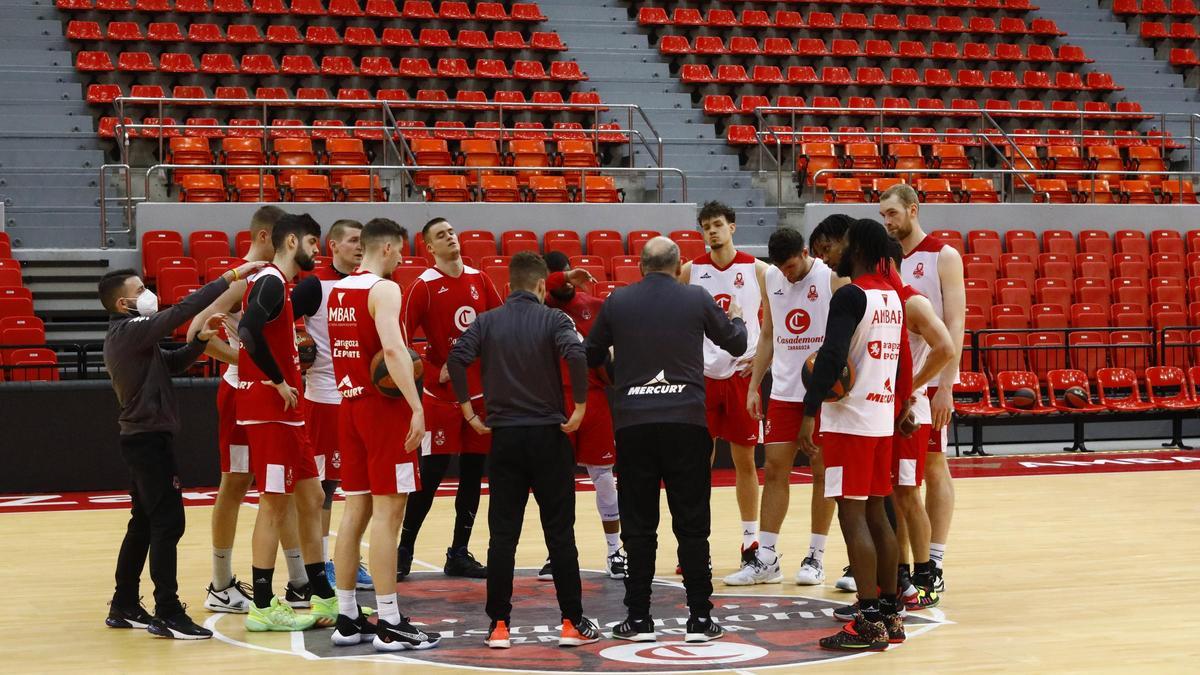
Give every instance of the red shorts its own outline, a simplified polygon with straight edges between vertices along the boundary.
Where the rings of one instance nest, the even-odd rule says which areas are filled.
[[[251,471],[249,456],[249,449],[244,428],[236,423],[236,389],[222,378],[218,386],[217,396],[218,430],[220,469],[222,473],[247,473]]]
[[[308,434],[319,476],[323,480],[340,480],[340,467],[342,460],[339,450],[339,404],[327,404],[304,399],[305,427]]]
[[[587,397],[587,408],[582,422],[578,430],[569,436],[574,447],[577,464],[592,466],[610,466],[615,464],[615,440],[611,412],[606,392],[603,388],[589,387]],[[566,411],[568,416],[574,412],[574,405],[571,393],[568,389],[565,393]]]
[[[922,425],[910,437],[906,438],[899,434],[894,436],[893,451],[893,467],[894,485],[910,487],[920,487],[923,483],[926,459],[932,427],[931,425]]]
[[[404,445],[411,419],[411,410],[405,401],[374,395],[368,395],[346,400],[339,406],[342,490],[348,495],[362,494],[383,495],[409,494],[420,489],[418,450],[406,451]]]
[[[746,408],[746,400],[749,389],[750,376],[736,373],[729,378],[720,380],[705,378],[705,394],[707,423],[710,434],[714,439],[720,438],[737,445],[750,446],[756,445],[760,440],[760,428],[759,421],[750,416]]]
[[[257,489],[264,493],[292,494],[296,481],[319,478],[307,433],[302,425],[296,426],[275,422],[242,425],[248,439]]]
[[[884,497],[892,493],[892,436],[868,437],[824,431],[822,439],[822,452],[825,463],[825,498],[865,499],[869,497]]]
[[[764,444],[788,443],[796,444],[804,411],[804,405],[802,401],[782,401],[774,399],[770,399],[764,425]],[[819,442],[820,437],[820,415],[818,411],[814,426],[814,440]]]
[[[422,446],[422,454],[486,454],[490,451],[491,439],[490,435],[482,435],[475,432],[463,417],[461,407],[457,402],[451,403],[433,397],[426,393],[422,399],[427,431],[426,440]],[[473,408],[478,415],[486,420],[483,398],[472,399]]]
[[[947,441],[948,426],[938,430],[932,430],[929,435],[927,447],[927,452],[935,452],[944,453]],[[931,402],[939,387],[931,386],[927,388],[927,395]]]

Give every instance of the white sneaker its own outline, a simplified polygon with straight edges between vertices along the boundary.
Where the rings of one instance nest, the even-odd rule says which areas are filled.
[[[249,584],[243,583],[234,578],[227,588],[218,590],[214,589],[211,583],[208,587],[204,607],[209,611],[214,612],[247,614],[252,601],[253,591]]]
[[[758,584],[779,583],[783,581],[779,557],[769,564],[756,557],[747,562],[739,571],[725,577],[723,581],[727,586],[746,586]]]
[[[808,586],[819,585],[824,582],[825,576],[821,562],[811,557],[806,557],[796,574],[795,579],[797,585]]]
[[[834,586],[839,590],[850,592],[857,592],[857,586],[854,578],[851,574],[849,565],[843,569],[843,574],[837,581]]]

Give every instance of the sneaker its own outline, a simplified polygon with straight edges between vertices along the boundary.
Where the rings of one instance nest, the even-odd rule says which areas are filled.
[[[857,613],[853,621],[846,624],[839,633],[819,640],[819,645],[826,649],[844,651],[882,651],[888,647],[888,632],[883,622],[866,620],[861,613]]]
[[[738,571],[725,577],[723,581],[727,586],[746,586],[758,584],[781,583],[783,579],[778,555],[773,562],[768,563],[755,556]]]
[[[627,572],[627,565],[628,563],[626,554],[619,548],[607,557],[607,571],[610,579],[618,580],[625,579]]]
[[[490,648],[499,649],[507,649],[511,647],[510,635],[506,621],[492,621],[484,644]]]
[[[859,612],[859,603],[857,601],[854,603],[849,605],[837,607],[833,611],[833,616],[835,620],[844,621],[853,621]]]
[[[897,574],[897,589],[901,594],[906,596],[915,593],[916,589],[913,585],[909,564],[899,564]]]
[[[375,626],[368,621],[366,616],[360,608],[359,616],[353,619],[343,614],[338,614],[336,621],[336,627],[331,636],[332,644],[336,646],[348,646],[358,644],[372,638],[375,633]]]
[[[758,542],[756,541],[748,548],[744,547],[740,548],[740,554],[739,554],[742,567],[749,565],[752,561],[756,559],[759,546]]]
[[[445,575],[455,577],[463,577],[481,579],[487,578],[487,568],[476,560],[465,546],[458,549],[447,549],[446,560],[443,570]]]
[[[825,577],[821,562],[811,557],[806,557],[803,561],[795,577],[795,581],[797,585],[810,586],[823,584]]]
[[[918,608],[917,605],[919,602],[919,588],[910,585],[907,589],[900,592],[898,598],[904,607],[909,608]]]
[[[111,628],[134,629],[146,629],[153,618],[139,601],[136,605],[129,607],[123,607],[111,602],[109,603],[110,609],[104,624]]]
[[[842,575],[835,584],[835,587],[839,590],[850,592],[857,592],[857,586],[850,570],[850,566],[845,566]]]
[[[690,643],[700,643],[712,641],[724,637],[725,631],[719,624],[709,617],[690,617],[686,623],[685,642]]]
[[[284,600],[288,605],[294,609],[306,609],[311,606],[312,590],[310,584],[306,583],[299,588],[295,587],[289,582],[286,587]]]
[[[943,575],[943,569],[941,568],[935,567],[933,573],[933,590],[940,594],[945,592],[945,585]]]
[[[578,646],[595,643],[601,639],[602,635],[596,624],[586,617],[582,617],[577,625],[568,619],[563,619],[559,642],[559,647]]]
[[[905,607],[907,610],[916,611],[927,609],[937,606],[940,602],[940,594],[931,588],[927,588],[917,587],[917,591],[916,595],[911,601],[906,596],[905,601]]]
[[[179,613],[168,617],[154,617],[147,626],[147,632],[154,636],[182,640],[195,640],[210,639],[213,635],[212,631],[197,625],[185,612],[181,611]]]
[[[273,597],[270,606],[266,608],[260,608],[252,603],[245,621],[246,630],[253,632],[287,632],[308,630],[316,624],[317,616],[297,614],[291,605],[286,602],[281,602],[278,597]]]
[[[542,566],[537,575],[537,579],[541,581],[553,581],[553,577],[552,564],[548,558],[543,566]]]
[[[397,581],[401,581],[410,574],[413,560],[413,551],[403,546],[398,546],[397,551]]]
[[[316,627],[325,628],[336,625],[339,614],[339,607],[337,597],[323,598],[314,595],[311,599],[311,607],[310,616],[316,617]]]
[[[336,580],[335,567],[333,561],[329,560],[325,562],[325,573],[330,586],[336,588]]]
[[[373,580],[361,559],[360,558],[356,576],[356,590],[374,590],[374,585]]]
[[[247,613],[252,602],[253,591],[250,585],[234,578],[228,587],[218,590],[213,587],[211,583],[207,588],[207,595],[204,604],[205,609],[211,612],[236,613],[241,614]]]
[[[373,645],[377,651],[425,650],[435,647],[439,644],[441,637],[439,633],[431,635],[413,626],[407,617],[401,617],[399,624],[391,624],[381,619],[377,623]]]
[[[887,633],[888,642],[891,644],[900,644],[904,642],[906,638],[904,623],[904,618],[899,613],[883,614],[883,620]]]
[[[627,618],[626,620],[613,628],[612,635],[614,638],[638,642],[653,642],[657,640],[654,623],[650,618],[640,619]]]

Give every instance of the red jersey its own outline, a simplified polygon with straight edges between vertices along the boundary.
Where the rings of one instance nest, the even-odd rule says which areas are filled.
[[[338,393],[345,399],[354,399],[375,393],[370,370],[371,359],[383,348],[375,323],[370,314],[368,304],[370,290],[383,279],[377,275],[367,272],[357,272],[334,283],[327,297],[326,313],[329,343],[331,347],[333,375]]]
[[[236,402],[237,423],[243,425],[270,422],[279,422],[298,426],[303,424],[303,415],[299,405],[289,410],[269,379],[253,361],[243,345],[239,346],[239,381]],[[295,322],[290,294],[285,291],[283,303],[279,315],[267,322],[263,330],[266,345],[275,359],[286,383],[300,391],[302,386],[298,351],[296,347]],[[287,287],[287,280],[277,266],[269,264],[247,278],[247,288],[243,297],[242,307],[248,306],[248,298],[256,283],[267,276],[275,276]]]
[[[422,329],[429,343],[428,351],[425,356],[429,369],[423,380],[424,390],[433,397],[446,402],[457,403],[457,398],[450,382],[441,383],[438,376],[448,357],[451,348],[479,314],[501,305],[502,301],[490,279],[478,270],[465,265],[463,272],[459,277],[448,276],[435,267],[427,269],[413,284],[404,300],[403,321],[407,335],[414,335],[418,328]],[[482,396],[480,365],[477,361],[468,370],[470,398]]]
[[[577,288],[574,296],[570,301],[562,302],[547,293],[545,300],[547,306],[561,310],[572,319],[581,338],[586,339],[603,303],[602,299],[581,291]],[[561,272],[551,274],[547,281],[547,288],[557,288],[565,283],[565,278]],[[595,369],[589,369],[589,387],[598,388],[605,388],[604,384],[595,373]],[[562,369],[564,385],[569,385],[569,375],[565,365]]]

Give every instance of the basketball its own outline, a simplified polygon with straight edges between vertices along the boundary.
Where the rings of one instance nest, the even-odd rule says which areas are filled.
[[[399,398],[403,396],[400,390],[395,384],[388,371],[382,349],[371,358],[370,369],[372,381],[377,391],[384,396],[394,398]],[[409,347],[408,351],[413,363],[414,379],[417,383],[418,390],[420,390],[423,371],[423,361],[415,351]]]
[[[1021,388],[1014,391],[1006,396],[1008,402],[1014,407],[1022,409],[1032,408],[1038,401],[1038,397],[1035,391],[1029,388]]]
[[[838,401],[844,398],[852,388],[854,383],[854,373],[852,364],[848,361],[825,399],[826,402]],[[802,381],[807,389],[813,370],[817,353],[813,352],[807,359],[801,374]]]
[[[299,357],[301,372],[305,372],[312,366],[316,359],[317,355],[317,346],[315,340],[306,332],[302,330],[297,330],[295,335],[296,345]]]
[[[1075,408],[1083,408],[1091,405],[1087,391],[1080,387],[1072,387],[1064,391],[1063,400],[1068,406]]]

